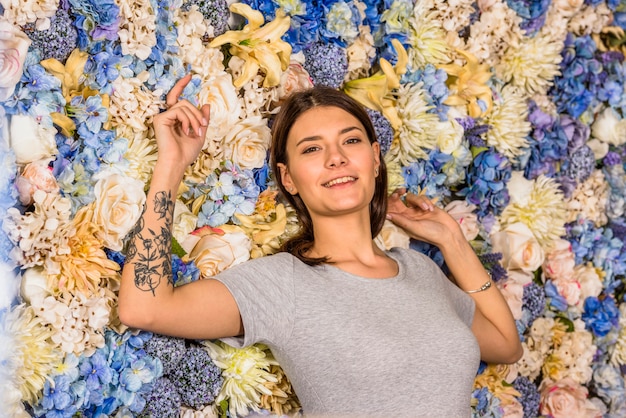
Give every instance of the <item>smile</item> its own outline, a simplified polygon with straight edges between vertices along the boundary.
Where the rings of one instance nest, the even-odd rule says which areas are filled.
[[[343,177],[332,180],[325,184],[323,186],[328,188],[338,184],[340,184],[354,181],[357,179],[354,177],[348,176],[344,176],[346,177]]]

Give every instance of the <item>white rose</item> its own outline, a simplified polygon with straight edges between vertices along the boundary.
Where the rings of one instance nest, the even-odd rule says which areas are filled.
[[[10,146],[15,151],[17,164],[26,164],[34,161],[47,159],[56,155],[58,151],[55,138],[56,132],[55,128],[47,128],[38,123],[34,118],[28,115],[12,115],[10,125]]]
[[[2,20],[0,23],[0,101],[6,101],[13,93],[16,85],[19,81],[23,72],[23,66],[31,40],[17,27],[6,21]]]
[[[479,232],[478,220],[477,216],[474,212],[476,206],[467,202],[464,200],[454,200],[443,209],[458,222],[464,235],[466,240],[470,241],[476,238]]]
[[[375,243],[383,250],[388,250],[394,247],[398,247],[408,249],[409,247],[410,239],[407,233],[401,228],[392,223],[391,221],[385,220],[382,228],[379,234],[375,239]]]
[[[210,77],[203,82],[198,97],[199,102],[211,105],[210,117],[207,135],[210,139],[221,139],[237,122],[241,113],[241,107],[237,93],[231,75],[225,72]]]
[[[534,276],[532,272],[529,272],[521,270],[508,270],[507,273],[509,281],[513,281],[523,286],[529,285],[532,281]]]
[[[461,146],[464,132],[463,127],[454,119],[449,119],[448,121],[440,122],[438,126],[437,144],[441,152],[448,154],[452,154],[455,150]]]
[[[621,119],[617,113],[613,108],[607,107],[597,116],[591,127],[591,131],[592,137],[609,144],[616,146],[620,146],[626,143],[626,120]]]
[[[105,178],[99,180],[94,187],[94,193],[96,197],[94,209],[94,222],[102,227],[102,234],[101,238],[107,248],[118,251],[122,249],[122,241],[138,220],[141,215],[146,198],[144,191],[144,184],[139,180],[119,174],[113,174]]]
[[[185,259],[193,260],[204,277],[211,277],[232,266],[236,265],[249,259],[252,245],[250,239],[241,228],[233,225],[223,225],[218,229],[202,228],[198,235],[188,235],[181,245],[188,253],[185,257]]]
[[[259,168],[264,165],[271,138],[271,133],[270,129],[267,125],[267,120],[259,116],[253,116],[235,124],[229,132],[225,136],[223,142],[223,159],[231,160],[243,169],[250,169]]]
[[[591,265],[579,265],[574,268],[574,276],[580,285],[580,302],[583,303],[586,298],[591,296],[595,297],[599,296],[603,289],[603,285],[602,280],[598,273],[597,269]]]
[[[524,418],[524,412],[522,404],[514,398],[506,404],[502,406],[503,410],[502,418]]]
[[[491,236],[493,251],[502,253],[503,257],[501,264],[507,269],[520,269],[529,272],[534,271],[540,267],[544,260],[544,251],[528,227],[521,222],[517,222],[508,226],[505,230],[493,233]]]
[[[42,299],[52,294],[48,286],[47,274],[46,274],[44,269],[40,267],[34,267],[26,270],[22,273],[22,278],[20,288],[20,293],[23,300],[28,303],[31,303],[31,299],[38,297]]]
[[[184,241],[189,234],[196,229],[197,221],[198,217],[192,213],[182,201],[177,200],[175,204],[173,226],[173,236],[179,243]]]
[[[517,204],[521,206],[526,206],[531,192],[533,188],[533,182],[525,178],[522,171],[513,171],[510,180],[507,184],[507,188],[509,192],[511,204]]]
[[[605,157],[609,150],[609,144],[601,141],[597,139],[592,139],[587,141],[586,145],[591,149],[594,155],[594,159],[599,160]]]

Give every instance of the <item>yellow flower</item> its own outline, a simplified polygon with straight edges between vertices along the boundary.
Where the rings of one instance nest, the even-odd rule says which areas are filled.
[[[380,112],[386,117],[395,131],[399,128],[402,122],[399,117],[395,106],[396,100],[392,91],[400,87],[400,77],[407,71],[408,58],[407,53],[402,45],[397,39],[393,39],[392,44],[398,56],[396,65],[392,66],[386,59],[381,58],[379,63],[381,70],[367,78],[352,80],[344,84],[344,91],[351,97],[366,107]]]
[[[508,381],[513,381],[518,372],[514,371],[511,371],[511,366],[507,365],[493,364],[488,364],[484,371],[476,377],[474,384],[474,388],[478,389],[484,387],[488,388],[489,391],[500,400],[503,406],[514,403],[515,399],[521,395]]]
[[[263,14],[242,3],[234,3],[229,6],[230,11],[243,16],[249,21],[241,31],[230,30],[214,39],[208,46],[217,47],[230,43],[230,53],[244,60],[245,64],[242,73],[234,82],[235,87],[239,88],[252,79],[261,68],[265,73],[263,87],[273,87],[278,85],[283,71],[288,69],[292,47],[280,39],[290,26],[290,17],[286,15],[282,9],[278,9],[274,20],[262,27],[264,21]]]
[[[259,195],[256,206],[255,212],[251,215],[236,214],[237,219],[241,222],[241,227],[251,239],[254,245],[251,254],[251,258],[257,258],[266,255],[272,254],[277,252],[282,242],[281,237],[286,232],[287,222],[287,212],[284,204],[276,204],[275,198],[278,192],[267,189]]]
[[[108,259],[103,249],[103,244],[96,237],[100,228],[92,221],[94,209],[90,206],[80,208],[73,219],[72,228],[75,228],[75,232],[69,239],[70,254],[59,254],[54,259],[60,266],[60,274],[49,274],[49,288],[59,292],[79,290],[88,296],[93,294],[99,286],[102,280],[116,277],[120,268],[118,264]]]
[[[219,394],[215,400],[216,405],[227,399],[231,416],[247,416],[250,409],[258,411],[258,406],[261,401],[261,395],[272,396],[272,391],[265,386],[269,382],[278,383],[277,377],[270,372],[270,366],[278,364],[266,346],[258,344],[241,349],[234,348],[222,342],[215,343],[205,340],[203,344],[216,365],[222,369],[222,375],[224,383]]]
[[[542,175],[533,180],[528,196],[523,200],[517,202],[512,200],[504,209],[499,219],[502,229],[517,222],[525,223],[546,252],[550,250],[553,242],[565,234],[565,225],[567,217],[567,210],[564,205],[564,196],[557,182],[553,179]]]
[[[467,106],[468,112],[471,117],[475,118],[484,116],[490,113],[493,105],[492,94],[491,88],[486,84],[490,79],[492,74],[488,65],[484,64],[479,64],[477,58],[469,52],[458,50],[456,51],[466,59],[466,63],[463,67],[456,64],[451,64],[441,65],[440,68],[447,72],[449,76],[447,83],[451,93],[444,103],[451,106]],[[478,103],[479,99],[487,106],[484,111]]]
[[[0,322],[0,338],[4,343],[8,343],[10,347],[5,347],[5,352],[11,355],[7,358],[2,358],[3,375],[12,377],[14,386],[21,392],[22,400],[32,405],[37,402],[47,378],[56,367],[62,362],[63,354],[50,340],[53,332],[42,324],[40,319],[36,316],[31,306],[23,304],[17,306],[4,317],[4,326]]]
[[[432,3],[434,2],[418,1],[414,7],[413,14],[409,20],[409,28],[408,43],[412,46],[409,50],[409,58],[413,68],[420,68],[429,63],[436,65],[442,64],[450,61],[450,51],[447,40],[447,33],[441,25],[441,21],[437,16],[438,11],[431,9],[441,7]]]
[[[283,416],[293,411],[298,411],[300,408],[300,404],[289,380],[280,366],[276,365],[271,365],[269,370],[271,374],[275,375],[277,379],[277,382],[266,382],[265,385],[272,393],[271,395],[263,394],[261,397],[261,401],[260,406],[265,409],[279,416]]]

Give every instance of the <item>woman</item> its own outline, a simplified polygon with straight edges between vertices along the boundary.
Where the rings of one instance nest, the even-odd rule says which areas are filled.
[[[284,245],[284,252],[240,264],[213,277],[173,289],[170,270],[171,229],[176,192],[186,167],[193,162],[201,150],[209,119],[208,106],[198,109],[186,101],[175,102],[189,77],[179,82],[168,96],[169,110],[155,117],[154,125],[159,151],[145,210],[131,240],[119,298],[119,316],[125,324],[163,334],[196,339],[220,339],[239,347],[261,342],[268,345],[290,379],[307,415],[353,417],[384,416],[470,416],[470,393],[480,357],[487,362],[508,363],[517,361],[523,352],[509,308],[471,248],[454,219],[423,196],[396,192],[387,199],[385,167],[371,121],[360,105],[341,92],[324,87],[293,94],[282,107],[274,123],[271,162],[281,192],[296,209],[302,228],[299,235]],[[412,237],[439,246],[456,283],[449,281],[432,261],[418,252],[403,249],[381,250],[372,242],[387,218],[402,228]]]

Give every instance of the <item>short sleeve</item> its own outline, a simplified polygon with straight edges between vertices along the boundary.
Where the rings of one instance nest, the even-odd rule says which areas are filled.
[[[263,257],[240,264],[224,271],[214,277],[226,286],[237,303],[243,323],[244,335],[239,337],[224,338],[221,340],[234,347],[240,348],[252,345],[256,343],[264,343],[270,345],[275,345],[290,337],[293,325],[295,307],[293,277],[293,263],[292,256],[286,253],[280,253],[275,255]]]

